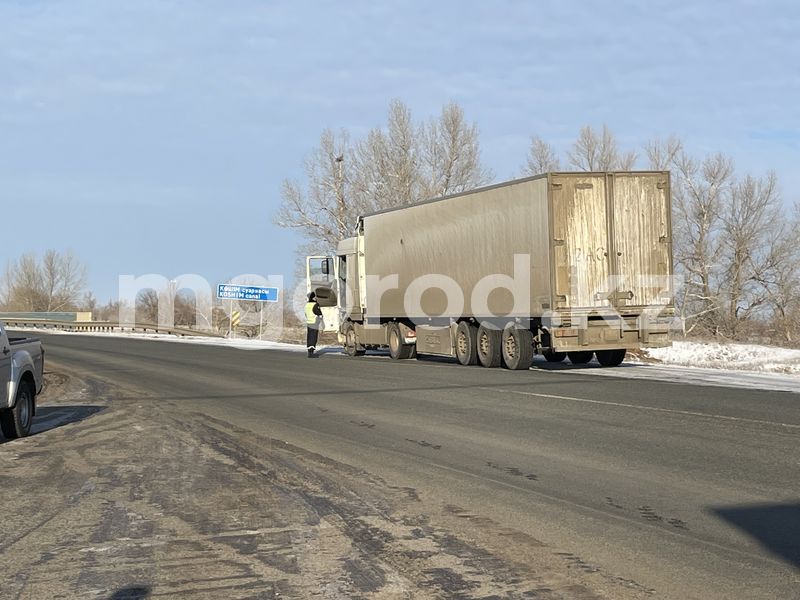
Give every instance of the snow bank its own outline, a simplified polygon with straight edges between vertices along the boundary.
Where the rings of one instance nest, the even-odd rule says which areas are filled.
[[[800,375],[800,350],[739,343],[726,344],[685,341],[674,341],[672,347],[644,350],[645,355],[663,364],[710,368],[752,371],[762,373],[778,373],[792,375]]]

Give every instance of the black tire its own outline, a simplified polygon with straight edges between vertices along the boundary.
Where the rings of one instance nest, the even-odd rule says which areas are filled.
[[[35,393],[29,384],[24,381],[20,383],[16,396],[15,405],[13,409],[7,409],[0,412],[0,428],[7,439],[16,439],[29,435],[33,419],[35,408]]]
[[[550,350],[544,350],[542,354],[547,361],[547,362],[556,363],[562,362],[567,356],[567,352],[557,352]]]
[[[456,355],[460,363],[467,366],[473,365],[477,365],[479,361],[477,346],[477,334],[478,328],[474,325],[466,321],[462,321],[457,325],[455,345]]]
[[[351,322],[345,323],[344,330],[345,343],[344,345],[346,353],[351,357],[362,356],[365,354],[365,350],[358,345],[356,333],[354,324]]]
[[[502,356],[504,364],[508,369],[515,370],[528,370],[532,364],[534,354],[533,341],[532,331],[521,328],[512,323],[505,328],[502,333]]]
[[[574,351],[567,353],[571,363],[576,365],[585,364],[591,361],[593,356],[593,351]]]
[[[502,332],[493,327],[482,324],[478,327],[477,336],[477,352],[479,361],[484,367],[491,368],[499,367],[502,362]]]
[[[598,362],[605,367],[611,367],[620,365],[624,360],[626,353],[626,349],[617,349],[613,350],[599,350],[595,352]]]
[[[388,326],[388,344],[391,358],[395,360],[402,360],[411,358],[412,352],[416,350],[416,346],[404,344],[399,325],[396,323],[390,323]]]

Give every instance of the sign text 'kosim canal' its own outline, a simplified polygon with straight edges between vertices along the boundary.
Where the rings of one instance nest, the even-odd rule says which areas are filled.
[[[277,302],[279,289],[275,287],[252,286],[225,284],[219,284],[217,287],[217,298],[228,300],[240,300],[266,302]]]

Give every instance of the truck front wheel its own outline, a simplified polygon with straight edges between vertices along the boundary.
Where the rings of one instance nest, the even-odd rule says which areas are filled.
[[[490,368],[499,367],[502,362],[502,353],[501,349],[502,339],[502,332],[493,327],[482,324],[478,327],[477,336],[477,352],[480,363],[485,367]]]
[[[391,359],[400,360],[411,358],[413,353],[415,355],[415,346],[404,344],[399,325],[396,323],[390,323],[388,327],[388,341]]]
[[[365,350],[358,343],[355,327],[352,322],[348,322],[344,328],[345,350],[348,355],[352,357],[365,355]]]
[[[24,381],[19,384],[14,408],[3,410],[0,414],[0,428],[7,439],[14,439],[24,437],[29,435],[33,419],[34,409],[34,393],[30,386],[27,382]]]

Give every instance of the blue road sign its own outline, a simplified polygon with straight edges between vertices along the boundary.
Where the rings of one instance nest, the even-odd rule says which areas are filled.
[[[228,300],[239,300],[265,302],[278,302],[278,297],[279,289],[275,287],[252,286],[225,284],[219,284],[217,288],[217,298]]]

